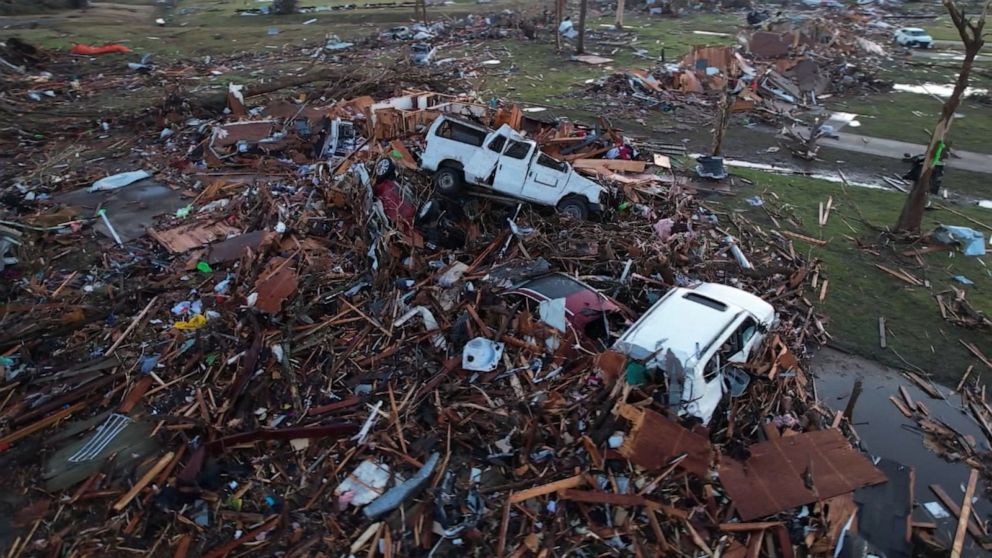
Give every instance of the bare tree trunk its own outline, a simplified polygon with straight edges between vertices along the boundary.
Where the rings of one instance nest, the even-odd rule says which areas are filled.
[[[895,228],[896,232],[919,233],[930,188],[930,183],[938,153],[938,148],[944,141],[953,121],[953,118],[968,84],[974,61],[984,43],[982,33],[987,12],[992,2],[986,4],[976,23],[967,20],[964,14],[952,0],[944,0],[944,5],[957,29],[965,47],[965,56],[954,89],[942,109],[941,115],[933,131],[923,162],[921,171],[903,207]]]
[[[561,34],[559,30],[563,18],[564,8],[564,0],[554,0],[555,4],[555,26],[554,30],[556,41],[556,51],[561,52]]]
[[[588,0],[581,0],[580,6],[579,21],[577,48],[576,47],[577,54],[585,54],[585,26]]]
[[[728,83],[724,88],[723,94],[720,105],[720,111],[718,115],[713,141],[712,156],[716,157],[720,156],[725,133],[729,124],[730,116],[735,99],[731,92],[728,79]]]
[[[623,23],[625,4],[625,0],[617,0],[616,22],[615,25],[617,29],[623,29]]]

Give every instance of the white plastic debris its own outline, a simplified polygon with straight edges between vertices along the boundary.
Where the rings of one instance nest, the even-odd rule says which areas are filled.
[[[541,301],[539,305],[539,314],[541,321],[553,327],[561,332],[565,332],[567,327],[566,322],[566,310],[565,305],[566,301],[563,297],[557,299]]]
[[[399,327],[415,316],[420,315],[427,331],[435,331],[439,329],[437,320],[428,308],[424,306],[416,306],[394,321],[394,327]],[[443,335],[439,334],[432,337],[432,342],[436,348],[442,349],[446,348],[447,343]]]
[[[505,346],[503,343],[495,342],[482,337],[477,337],[468,342],[464,348],[462,356],[462,368],[473,371],[488,372],[493,370],[499,365]]]
[[[143,170],[138,171],[132,171],[115,174],[96,181],[88,190],[91,192],[118,189],[138,181],[151,177],[152,174]]]
[[[341,503],[357,506],[363,506],[373,501],[383,493],[390,477],[390,469],[388,465],[377,463],[371,460],[365,460],[347,476],[345,480],[335,488],[334,493]]]
[[[438,280],[438,282],[442,287],[449,288],[458,283],[469,268],[469,266],[461,262],[456,262],[445,271]]]

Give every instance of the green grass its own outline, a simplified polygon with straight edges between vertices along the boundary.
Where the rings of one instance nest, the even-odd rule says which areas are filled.
[[[862,125],[857,128],[848,128],[844,131],[871,136],[926,144],[929,140],[929,135],[940,114],[943,104],[930,96],[911,93],[895,93],[837,100],[828,105],[830,109],[863,115],[858,120]],[[986,153],[991,152],[990,139],[992,135],[992,107],[973,102],[965,99],[957,111],[957,117],[947,137],[956,148]]]
[[[789,230],[828,241],[823,247],[795,240],[796,250],[822,261],[821,269],[829,281],[827,296],[817,309],[828,317],[827,330],[833,337],[832,343],[851,352],[900,368],[908,367],[900,357],[932,374],[942,381],[955,384],[970,364],[987,376],[990,372],[961,346],[959,339],[971,342],[992,356],[989,341],[992,331],[978,331],[958,326],[942,318],[934,294],[956,287],[966,292],[966,299],[979,311],[992,316],[992,274],[987,266],[992,256],[965,257],[958,252],[943,251],[923,256],[923,264],[899,254],[911,247],[886,242],[879,229],[893,225],[905,199],[903,194],[853,187],[845,187],[830,182],[798,176],[782,176],[747,170],[734,172],[755,182],[754,192],[765,200],[765,206],[754,208],[743,202],[744,194],[717,203],[737,212],[763,227]],[[962,218],[945,210],[927,211],[923,230],[928,233],[938,223],[978,227]],[[930,282],[930,287],[911,286],[879,270],[875,263],[894,269],[901,268],[919,278]],[[992,224],[992,211],[974,207],[954,206],[956,210],[983,223]],[[829,198],[833,198],[833,210],[825,227],[818,226],[818,204]],[[886,317],[888,349],[879,347],[878,317]],[[952,281],[951,277],[958,274],[969,277],[976,285],[965,287]],[[806,298],[815,302],[819,293],[809,290]],[[772,222],[772,215],[778,220],[779,227]]]

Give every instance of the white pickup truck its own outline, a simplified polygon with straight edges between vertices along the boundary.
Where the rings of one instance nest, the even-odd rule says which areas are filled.
[[[739,366],[747,361],[776,321],[775,310],[770,304],[756,296],[733,287],[712,283],[704,283],[692,288],[674,288],[658,301],[616,341],[613,349],[644,365],[647,370],[657,370],[666,375],[668,383],[669,405],[680,414],[696,417],[708,424],[725,393],[739,395],[746,388],[749,377]]]
[[[601,209],[602,186],[576,173],[572,167],[541,152],[534,141],[529,141],[505,124],[494,131],[467,121],[449,116],[440,116],[433,123],[427,132],[427,144],[421,159],[421,168],[434,173],[434,185],[444,195],[457,195],[467,185],[473,185],[493,194],[524,200],[540,205],[555,207],[561,214],[580,219],[584,219]]]

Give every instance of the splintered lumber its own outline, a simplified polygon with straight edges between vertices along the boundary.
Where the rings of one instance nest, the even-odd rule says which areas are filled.
[[[771,521],[769,522],[730,523],[722,523],[718,526],[720,530],[726,532],[740,532],[757,531],[777,527],[784,524],[781,522]]]
[[[915,373],[910,371],[904,371],[903,375],[913,382],[922,390],[935,399],[945,399],[936,388],[932,384]]]
[[[972,507],[972,502],[978,478],[978,470],[971,467],[969,480],[967,485],[951,552],[951,558],[960,558],[963,545],[965,532],[970,522],[970,515]]]
[[[159,474],[173,459],[175,452],[170,451],[161,457],[135,484],[130,490],[118,499],[113,506],[113,510],[117,512],[121,511]]]
[[[874,264],[876,268],[901,280],[913,286],[923,286],[923,282],[916,278],[901,270],[898,272],[879,264]]]
[[[577,159],[572,162],[573,167],[577,169],[608,170],[619,172],[628,172],[641,173],[646,170],[647,163],[643,161],[624,160],[614,159]]]
[[[827,240],[822,240],[786,230],[782,230],[781,233],[785,236],[819,246],[823,246],[827,244]]]
[[[89,401],[82,401],[55,414],[49,416],[12,433],[0,439],[0,450],[17,441],[57,423],[64,418],[82,409],[88,405]]]
[[[929,487],[944,507],[956,518],[968,517],[963,515],[961,507],[948,495],[940,485],[932,483]],[[969,518],[967,524],[967,530],[969,534],[985,548],[990,548],[989,541],[986,541],[986,536],[977,522],[973,518]]]
[[[558,492],[561,499],[594,504],[608,504],[622,506],[644,506],[647,500],[642,496],[635,494],[622,494],[583,490],[569,489],[564,489]]]
[[[567,489],[579,487],[585,483],[585,478],[581,475],[570,477],[535,487],[511,494],[508,500],[509,504],[519,503],[532,498],[545,495]]]

